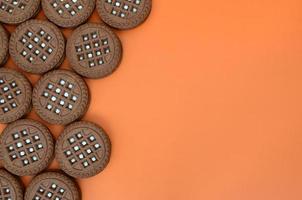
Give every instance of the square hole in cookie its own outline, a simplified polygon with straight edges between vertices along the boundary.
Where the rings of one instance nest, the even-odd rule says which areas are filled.
[[[82,36],[83,41],[88,41],[89,39],[89,35],[87,34],[83,35]]]
[[[79,46],[75,46],[76,53],[77,52],[81,52],[83,50],[81,45]]]
[[[7,107],[2,107],[2,111],[5,113],[9,112],[11,110]]]
[[[93,32],[92,34],[91,32],[91,37],[94,39],[96,39],[98,34],[96,33],[98,32]]]
[[[16,102],[11,102],[13,103],[10,103],[11,108],[13,109],[17,107],[17,106]]]
[[[18,7],[23,10],[25,9],[26,5],[27,4],[21,3],[20,3]]]
[[[76,57],[78,57],[78,61],[80,61],[84,60],[85,57],[84,54],[81,54]]]
[[[5,10],[6,10],[7,5],[2,2],[0,4],[0,9]]]
[[[29,54],[24,50],[22,50],[21,53],[22,56],[25,57]]]

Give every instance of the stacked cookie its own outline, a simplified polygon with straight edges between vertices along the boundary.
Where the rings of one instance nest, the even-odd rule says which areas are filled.
[[[94,176],[101,172],[107,165],[110,159],[111,147],[110,140],[104,129],[94,123],[81,120],[88,108],[90,96],[88,87],[83,77],[94,79],[106,77],[114,72],[120,64],[122,56],[122,45],[120,40],[111,28],[120,29],[128,29],[136,27],[145,21],[151,10],[151,0],[96,0],[40,0],[0,0],[0,22],[8,24],[18,24],[14,32],[9,36],[8,32],[0,25],[0,66],[4,65],[9,55],[17,66],[25,72],[42,75],[33,87],[24,74],[9,68],[0,68],[0,123],[8,124],[0,136],[0,165],[6,169],[0,169],[0,199],[9,200],[43,200],[50,199],[54,200],[67,199],[77,200],[81,199],[80,190],[73,178],[86,178]],[[58,124],[66,126],[56,142],[48,128],[43,124],[37,121],[23,118],[33,109],[42,120],[51,124]],[[95,7],[105,24],[91,23],[85,23],[91,15]],[[24,195],[22,185],[17,176],[35,176],[27,188]],[[62,171],[50,172],[44,172],[55,157]],[[66,43],[60,28],[75,28]],[[40,4],[48,20],[31,19],[40,11]],[[64,60],[65,54],[70,64],[71,70],[58,69]]]

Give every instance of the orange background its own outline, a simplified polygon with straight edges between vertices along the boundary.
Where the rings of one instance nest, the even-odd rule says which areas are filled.
[[[207,1],[153,0],[153,10],[148,20],[141,26],[133,30],[117,32],[123,42],[124,54],[121,66],[112,76],[99,80],[87,80],[91,93],[91,105],[85,119],[98,123],[106,129],[113,143],[113,150],[110,164],[102,173],[92,178],[79,181],[83,194],[83,200],[173,200],[302,200],[302,23],[302,0],[215,0]],[[49,125],[54,135],[58,136],[63,127]],[[90,21],[100,22],[96,11]],[[38,76],[30,75],[32,82],[36,82]],[[66,38],[70,35],[71,30],[64,30]],[[11,60],[5,66],[15,67]],[[32,112],[29,117],[37,119],[36,115]],[[41,12],[38,18],[46,19]],[[50,168],[57,168],[55,161]],[[11,32],[14,26],[6,26]],[[69,67],[66,60],[62,66]],[[26,183],[31,178],[25,178]]]

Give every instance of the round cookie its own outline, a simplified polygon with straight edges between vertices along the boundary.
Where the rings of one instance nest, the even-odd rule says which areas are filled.
[[[40,172],[45,169],[49,165],[53,158],[54,148],[54,144],[52,136],[50,132],[47,127],[40,123],[36,121],[28,119],[23,119],[12,123],[7,126],[4,130],[2,134],[1,141],[1,150],[3,154],[3,160],[4,166],[7,170],[16,175],[21,176],[29,176],[34,175]]]
[[[2,27],[4,26],[0,25],[0,66],[4,64],[6,61],[8,57],[8,36],[6,30]]]
[[[33,106],[38,115],[44,120],[52,124],[68,124],[78,119],[84,115],[87,110],[89,103],[89,93],[88,88],[84,80],[79,76],[75,73],[67,70],[56,70],[48,73],[43,76],[42,77],[35,86],[33,93]]]
[[[129,29],[137,27],[145,21],[149,15],[151,11],[152,4],[152,0],[97,0],[97,10],[103,21],[109,25],[115,28],[120,29]]]
[[[21,73],[11,69],[5,68],[1,68],[0,71],[0,123],[9,123],[14,121],[22,117],[26,114],[31,110],[32,88],[30,83],[26,77]]]
[[[12,35],[10,41],[9,46],[10,54],[12,58],[16,65],[22,69],[27,72],[40,74],[48,71],[59,66],[62,62],[64,58],[65,44],[65,40],[60,30],[53,24],[49,22],[41,20],[29,20],[18,26]]]
[[[79,74],[85,77],[90,78],[101,78],[106,76],[110,74],[117,68],[120,63],[122,56],[122,46],[120,41],[117,35],[107,27],[104,25],[92,23],[87,24],[83,25],[76,29],[68,40],[67,43],[67,50],[66,54],[72,68]]]
[[[76,183],[75,181],[59,172],[47,172],[39,175],[34,178],[31,182],[27,188],[25,193],[24,200],[44,200],[48,199],[55,200],[81,200],[79,188]]]
[[[3,169],[0,169],[0,199],[7,200],[23,200],[23,187],[20,180]]]
[[[83,23],[89,18],[93,11],[95,7],[95,0],[63,0],[65,1],[59,0],[51,0],[53,1],[46,0],[42,0],[42,7],[48,19],[59,26],[67,28],[74,27],[75,27]]]
[[[18,24],[23,22],[29,19],[38,13],[40,6],[40,0],[0,0],[0,21],[4,23],[11,24]]]
[[[111,145],[110,140],[108,136],[102,128],[97,125],[93,123],[84,121],[80,121],[72,124],[65,128],[63,132],[59,137],[56,144],[56,157],[62,170],[69,175],[76,178],[87,178],[96,175],[102,171],[107,165],[110,159],[111,149]]]

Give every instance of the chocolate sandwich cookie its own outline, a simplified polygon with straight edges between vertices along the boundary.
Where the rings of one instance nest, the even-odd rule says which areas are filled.
[[[64,58],[65,45],[65,41],[62,33],[56,26],[49,22],[40,20],[30,20],[18,26],[17,28],[11,36],[9,47],[10,53],[14,62],[15,62],[17,66],[21,68],[26,72],[42,74],[48,71],[59,66],[62,62]]]
[[[25,193],[24,200],[81,200],[79,188],[76,183],[75,181],[59,172],[46,172],[35,177],[31,182],[27,188]]]
[[[75,73],[67,70],[56,70],[46,74],[39,80],[34,89],[33,96],[33,105],[35,110],[40,117],[44,120],[50,123],[55,124],[67,124],[72,122],[78,119],[84,115],[87,110],[89,102],[89,92],[85,82],[82,78]]]
[[[23,187],[19,179],[9,173],[3,169],[0,169],[0,199],[3,200],[23,200]]]
[[[83,23],[89,18],[93,11],[95,7],[95,0],[63,0],[65,1],[59,0],[42,0],[42,7],[48,19],[53,22],[59,26],[67,28],[77,26]]]
[[[40,0],[0,0],[0,21],[4,23],[11,24],[16,24],[24,22],[38,13],[40,6]]]
[[[69,175],[76,178],[86,178],[91,177],[101,172],[107,165],[109,161],[111,152],[111,145],[110,140],[108,136],[102,128],[97,125],[93,123],[84,121],[80,121],[72,124],[65,128],[63,132],[59,137],[56,144],[56,157],[62,170]]]
[[[54,148],[54,144],[52,136],[50,132],[47,127],[40,123],[36,121],[28,119],[23,119],[12,123],[7,126],[2,133],[3,135],[1,138],[1,150],[3,154],[3,160],[4,166],[7,170],[16,175],[21,176],[29,176],[34,175],[40,172],[45,169],[49,165],[53,158]]]
[[[122,54],[122,46],[120,41],[117,35],[107,27],[103,25],[92,23],[87,24],[83,25],[76,29],[68,40],[67,45],[67,52],[66,54],[72,68],[78,73],[83,76],[90,78],[100,78],[108,75],[112,73],[118,66],[121,60]]]
[[[1,68],[0,71],[0,123],[9,123],[14,121],[22,117],[26,114],[31,110],[32,88],[30,83],[26,77],[22,74],[14,70],[5,68]]]
[[[152,5],[152,0],[97,0],[97,10],[103,21],[109,25],[115,28],[120,29],[130,29],[138,26],[144,22],[150,14]]]
[[[8,36],[6,31],[2,26],[1,24],[0,27],[0,66],[4,64],[6,61],[8,57]]]

